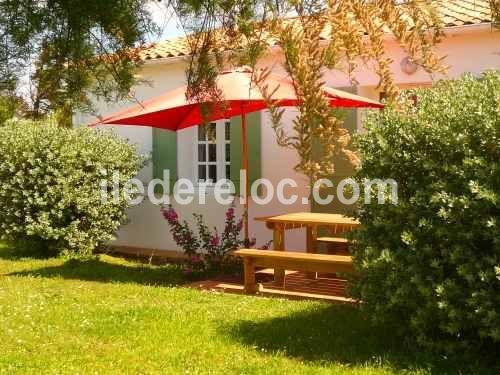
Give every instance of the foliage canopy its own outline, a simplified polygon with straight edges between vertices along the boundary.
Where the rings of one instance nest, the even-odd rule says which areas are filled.
[[[279,144],[295,150],[301,158],[295,169],[314,180],[334,173],[333,156],[337,153],[344,153],[354,164],[358,161],[354,153],[348,151],[349,135],[335,115],[329,108],[318,87],[324,83],[324,68],[335,69],[345,75],[356,85],[356,76],[361,68],[371,69],[379,76],[381,89],[394,99],[397,91],[391,70],[392,60],[387,57],[384,39],[387,32],[391,32],[412,60],[428,71],[444,71],[441,60],[434,52],[434,47],[442,38],[442,23],[438,15],[435,1],[409,1],[405,2],[352,0],[348,1],[300,0],[277,1],[214,1],[203,2],[206,6],[192,7],[179,14],[199,30],[190,40],[193,57],[188,72],[191,89],[188,94],[194,101],[211,95],[217,102],[224,99],[215,84],[215,78],[220,71],[228,66],[245,64],[254,68],[255,83],[267,97]],[[262,59],[277,46],[281,51],[280,63],[294,83],[297,96],[302,102],[291,132],[287,132],[281,122],[283,111],[272,106],[273,87],[264,87],[265,77],[271,68],[259,69]],[[322,146],[322,155],[313,154],[313,144],[318,139]],[[217,29],[211,30],[206,26],[219,25]],[[227,45],[234,46],[228,51]]]
[[[0,163],[0,232],[2,237],[10,241],[29,240],[45,244],[50,253],[65,251],[70,254],[91,254],[94,249],[112,239],[119,226],[126,220],[126,210],[129,205],[123,188],[129,179],[135,176],[142,166],[143,160],[136,152],[135,147],[111,134],[101,133],[89,128],[69,129],[62,129],[53,123],[40,123],[28,121],[13,121],[0,128],[0,152],[2,156]],[[109,187],[118,182],[120,193],[106,200],[101,197],[102,181],[106,181]],[[118,172],[118,178],[113,178],[114,171]]]
[[[365,123],[366,133],[359,136],[357,143],[363,162],[356,178],[361,186],[364,179],[394,179],[398,184],[398,203],[394,205],[373,203],[361,206],[357,213],[363,225],[355,233],[353,251],[356,267],[360,270],[361,277],[354,289],[356,296],[363,300],[375,319],[398,319],[419,342],[443,350],[469,349],[474,348],[498,349],[500,341],[500,230],[498,221],[500,216],[500,72],[488,72],[478,79],[468,75],[457,81],[441,81],[432,89],[421,89],[407,93],[399,111],[390,106],[381,113],[370,116]],[[376,189],[362,193],[377,195]]]
[[[57,110],[63,123],[68,125],[74,109],[92,110],[90,94],[110,100],[116,100],[127,96],[136,79],[134,75],[139,64],[134,55],[134,48],[145,41],[146,34],[155,29],[146,7],[147,1],[141,0],[56,0],[50,1],[28,0],[1,0],[0,8],[0,91],[13,90],[20,79],[31,75],[36,85],[36,89],[33,93],[33,113],[35,117],[47,112]]]

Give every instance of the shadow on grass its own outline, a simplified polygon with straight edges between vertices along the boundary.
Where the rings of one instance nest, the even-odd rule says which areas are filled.
[[[135,265],[129,265],[115,264],[96,259],[84,261],[74,260],[70,260],[61,265],[44,267],[32,270],[12,273],[8,276],[31,276],[53,278],[58,277],[68,279],[91,281],[110,283],[132,283],[144,285],[167,286],[179,285],[185,283],[186,280],[180,267],[175,265],[171,265],[158,267],[154,267],[139,264]]]
[[[46,246],[42,244],[30,241],[20,241],[15,244],[0,242],[0,259],[7,260],[35,259],[47,259],[56,256],[57,252],[52,251]]]
[[[224,327],[224,331],[234,340],[244,344],[256,347],[256,350],[282,354],[288,357],[308,362],[315,362],[326,365],[330,363],[342,364],[347,366],[364,365],[389,367],[398,373],[404,369],[434,373],[461,373],[467,367],[473,367],[465,372],[490,374],[491,369],[477,367],[478,360],[474,363],[460,364],[404,344],[404,339],[395,335],[392,327],[374,327],[361,310],[355,307],[340,305],[325,306],[293,314],[262,321],[241,321],[237,324],[229,327]]]

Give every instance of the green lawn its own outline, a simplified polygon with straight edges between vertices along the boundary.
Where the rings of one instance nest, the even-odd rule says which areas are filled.
[[[5,247],[0,252],[0,373],[69,373],[73,374],[102,373],[146,374],[155,373],[294,373],[373,374],[457,372],[458,366],[427,354],[403,349],[403,345],[392,337],[390,329],[372,329],[359,311],[352,307],[312,302],[249,297],[200,291],[183,287],[183,275],[176,267],[144,265],[102,255],[99,261],[81,262],[68,262],[58,259],[42,260],[16,257]]]

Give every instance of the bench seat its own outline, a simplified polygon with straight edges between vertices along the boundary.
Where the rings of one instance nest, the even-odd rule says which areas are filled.
[[[244,259],[245,275],[245,291],[248,293],[256,293],[255,272],[255,267],[278,268],[288,270],[310,272],[335,273],[339,272],[346,273],[354,273],[351,256],[341,255],[333,255],[309,253],[284,251],[249,249],[241,249],[234,252],[234,254]],[[276,281],[281,282],[284,280],[277,280]]]

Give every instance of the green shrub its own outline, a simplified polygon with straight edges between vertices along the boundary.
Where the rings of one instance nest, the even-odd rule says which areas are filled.
[[[356,241],[353,251],[355,265],[361,272],[360,278],[353,286],[353,294],[364,301],[374,319],[389,319],[400,322],[408,337],[414,337],[421,343],[440,350],[451,351],[496,346],[500,343],[500,233],[499,229],[500,167],[500,73],[488,72],[478,79],[468,75],[456,81],[441,81],[433,89],[419,89],[405,94],[406,101],[399,110],[389,107],[377,114],[370,115],[365,123],[367,131],[356,140],[364,162],[355,179],[360,182],[367,178],[394,179],[398,184],[398,204],[369,204],[360,206],[357,214],[362,223],[360,230],[353,234]]]
[[[18,111],[23,107],[23,103],[21,99],[15,96],[11,95],[3,95],[0,91],[0,126],[4,125],[7,121],[14,117]]]
[[[62,251],[75,255],[89,255],[98,246],[114,238],[114,234],[126,217],[125,212],[128,206],[123,189],[124,184],[137,173],[144,161],[137,153],[135,147],[112,135],[86,128],[74,129],[64,129],[51,123],[44,124],[25,121],[17,121],[0,128],[0,231],[0,235],[5,239],[11,241],[41,241],[49,252]],[[112,174],[115,170],[119,172],[121,193],[117,200],[109,199],[104,202],[101,198],[101,181],[105,179],[112,185]]]

